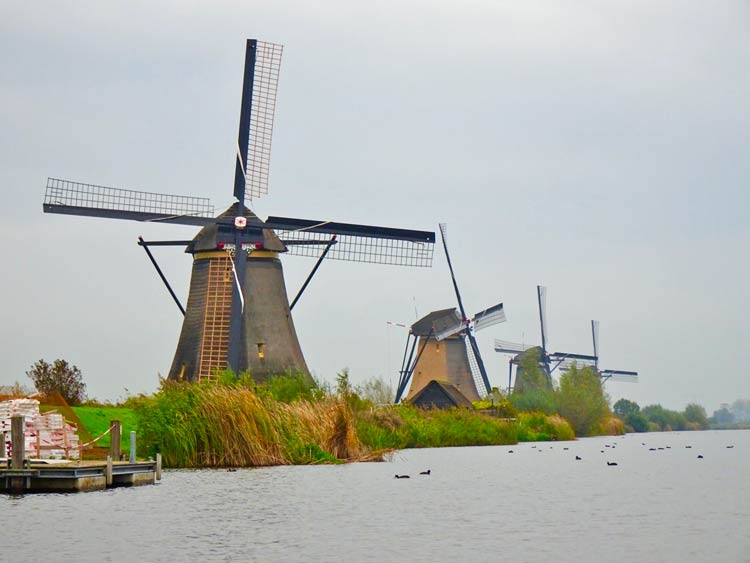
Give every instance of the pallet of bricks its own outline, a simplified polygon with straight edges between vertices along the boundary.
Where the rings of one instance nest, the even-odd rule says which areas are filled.
[[[79,442],[76,426],[66,422],[61,414],[53,411],[43,414],[39,413],[39,401],[32,399],[14,399],[0,402],[0,432],[4,432],[6,439],[4,452],[9,458],[12,454],[11,435],[11,417],[19,415],[24,417],[25,454],[26,458],[53,459],[79,459]]]

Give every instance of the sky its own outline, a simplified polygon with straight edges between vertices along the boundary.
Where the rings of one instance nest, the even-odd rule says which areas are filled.
[[[231,204],[245,39],[253,38],[285,45],[278,93],[269,194],[254,205],[256,213],[429,230],[447,222],[451,255],[464,302],[472,312],[504,301],[508,321],[477,334],[493,385],[506,386],[508,357],[492,351],[494,338],[539,343],[535,285],[547,285],[550,349],[590,353],[590,319],[599,319],[601,367],[639,371],[639,383],[606,383],[609,396],[679,409],[696,400],[710,411],[750,393],[745,357],[748,338],[750,123],[750,1],[698,1],[463,1],[196,2],[192,1],[42,2],[3,3],[0,24],[0,231],[4,254],[0,288],[0,352],[4,358],[0,383],[27,382],[25,373],[36,360],[64,358],[81,368],[90,396],[112,400],[155,389],[170,366],[183,319],[135,239],[191,238],[193,228],[42,214],[46,177],[157,192],[209,197],[218,210]],[[432,269],[417,269],[332,261],[324,263],[293,314],[308,365],[316,376],[330,381],[346,366],[356,384],[376,375],[396,383],[407,332],[387,322],[408,323],[431,311],[456,305],[444,256],[437,246]],[[186,300],[192,260],[176,248],[159,248],[155,255],[179,295]],[[315,262],[301,256],[283,258],[288,293],[294,295]]]

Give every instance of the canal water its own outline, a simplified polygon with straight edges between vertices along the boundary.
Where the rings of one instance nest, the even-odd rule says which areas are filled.
[[[12,562],[37,561],[344,561],[359,562],[404,561],[623,562],[750,561],[750,431],[657,433],[496,447],[408,450],[395,453],[388,462],[324,466],[262,468],[236,471],[167,471],[158,486],[80,494],[1,497],[0,560]],[[395,479],[394,474],[409,474],[411,479]]]

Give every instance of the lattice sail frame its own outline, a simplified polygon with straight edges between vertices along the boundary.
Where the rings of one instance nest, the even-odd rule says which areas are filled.
[[[115,188],[105,186],[76,182],[54,178],[48,178],[45,194],[44,204],[94,209],[162,214],[176,216],[190,216],[210,218],[214,218],[214,208],[208,198],[174,195]]]
[[[245,200],[250,201],[268,193],[268,189],[272,136],[279,74],[283,49],[283,45],[257,41],[256,46],[256,56],[253,79],[253,93],[251,103],[250,125],[246,172],[246,185]]]
[[[504,353],[521,353],[526,351],[536,346],[537,345],[530,345],[513,342],[499,339],[495,339],[494,346],[497,351],[501,351]]]
[[[487,394],[486,388],[482,377],[480,369],[473,350],[470,344],[468,336],[463,338],[469,363],[470,371],[471,371],[476,390],[480,397],[484,398]]]
[[[325,259],[403,266],[420,267],[431,267],[433,258],[434,244],[394,239],[360,236],[338,235],[336,240]],[[288,245],[288,254],[312,257],[319,257],[324,247],[324,243],[332,238],[330,234],[313,232],[304,230],[292,231],[275,230],[281,241],[321,241],[320,245],[314,244]]]

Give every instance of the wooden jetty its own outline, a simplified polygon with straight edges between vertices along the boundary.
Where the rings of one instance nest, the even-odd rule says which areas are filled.
[[[106,461],[72,461],[65,463],[48,463],[43,460],[27,460],[23,468],[0,468],[0,492],[19,494],[34,492],[78,492],[100,490],[112,487],[147,485],[153,484],[161,478],[161,459],[158,455],[156,461],[126,462],[112,462],[111,458]]]
[[[120,421],[111,421],[112,441],[110,453],[104,461],[26,459],[25,454],[24,429],[24,416],[12,416],[11,456],[3,459],[0,465],[0,492],[19,494],[30,492],[79,492],[105,489],[110,487],[148,485],[161,479],[161,455],[157,453],[156,460],[137,461],[135,455],[136,445],[135,432],[131,432],[129,461],[120,461]],[[2,443],[4,449],[5,439],[3,434]]]

